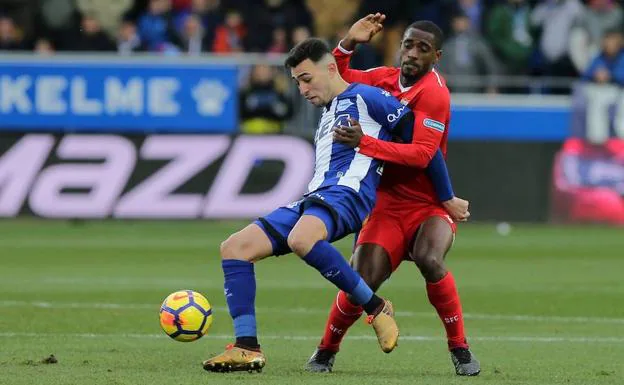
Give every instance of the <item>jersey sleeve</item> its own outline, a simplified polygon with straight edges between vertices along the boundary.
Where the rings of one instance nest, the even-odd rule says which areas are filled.
[[[388,73],[388,67],[377,67],[364,71],[352,69],[350,67],[350,62],[353,51],[348,51],[341,47],[339,43],[332,53],[337,63],[339,72],[343,79],[349,83],[360,83],[375,86],[380,81],[386,77]]]
[[[380,160],[418,168],[426,168],[438,149],[447,128],[445,123],[450,113],[450,98],[448,93],[436,92],[428,95],[419,102],[417,107],[413,108],[414,120],[412,142],[407,144],[387,142],[365,135],[362,139],[359,146],[359,152],[363,154]]]

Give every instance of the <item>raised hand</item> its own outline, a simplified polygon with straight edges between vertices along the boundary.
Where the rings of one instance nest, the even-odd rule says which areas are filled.
[[[385,14],[378,13],[374,14],[370,14],[359,20],[352,25],[344,39],[342,41],[341,46],[347,50],[353,50],[358,43],[367,43],[378,33],[383,29],[383,23],[386,17]]]

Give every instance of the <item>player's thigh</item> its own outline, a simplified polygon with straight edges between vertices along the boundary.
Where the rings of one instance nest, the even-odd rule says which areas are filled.
[[[273,246],[268,236],[262,228],[257,223],[252,223],[241,230],[233,234],[221,243],[221,255],[223,259],[232,259],[243,260],[251,262],[257,261],[267,257],[273,254]]]
[[[372,243],[367,243],[357,246],[350,262],[353,268],[361,275],[364,280],[373,291],[377,291],[382,284],[391,276],[393,270],[390,256],[384,247],[380,245]]]
[[[434,214],[429,216],[421,223],[416,232],[410,254],[410,258],[419,265],[428,264],[441,263],[453,244],[455,233],[455,225],[443,214],[438,215]]]
[[[312,205],[306,209],[292,229],[288,237],[288,245],[294,253],[302,257],[308,254],[309,252],[318,241],[327,239],[329,233],[334,227],[333,223],[334,219],[330,211],[326,207],[319,205]]]
[[[375,245],[375,256],[382,252],[378,250],[382,249],[390,265],[390,273],[397,269],[407,252],[407,246],[408,244],[406,236],[402,229],[399,217],[387,213],[374,210],[369,219],[365,223],[358,236],[356,247],[367,245]],[[368,248],[373,246],[367,246],[367,256],[370,249]]]

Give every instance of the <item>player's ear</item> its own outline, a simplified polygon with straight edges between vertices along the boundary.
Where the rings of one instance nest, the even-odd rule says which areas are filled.
[[[333,77],[337,75],[338,74],[338,70],[336,62],[332,61],[327,64],[328,71],[330,75],[330,77]]]
[[[443,51],[441,50],[437,50],[435,54],[436,58],[435,62],[436,61],[437,63],[440,59],[442,55]]]

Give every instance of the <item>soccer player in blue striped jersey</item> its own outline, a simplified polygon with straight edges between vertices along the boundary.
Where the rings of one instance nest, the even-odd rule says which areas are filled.
[[[230,314],[233,320],[236,340],[225,352],[203,362],[204,369],[215,372],[260,370],[265,364],[266,360],[258,342],[254,301],[256,289],[254,263],[268,256],[277,256],[293,252],[337,287],[346,292],[363,307],[376,334],[381,348],[385,352],[391,352],[397,344],[399,333],[391,303],[375,295],[361,277],[331,243],[359,230],[375,204],[376,192],[383,166],[382,162],[361,154],[357,150],[333,140],[333,131],[335,127],[348,125],[351,120],[357,120],[366,135],[389,141],[410,110],[382,89],[356,83],[349,84],[343,80],[328,46],[320,39],[311,38],[300,43],[291,51],[285,63],[303,96],[311,103],[323,109],[315,139],[316,157],[314,176],[304,197],[261,218],[228,238],[221,246],[222,266],[225,278],[225,294]]]

